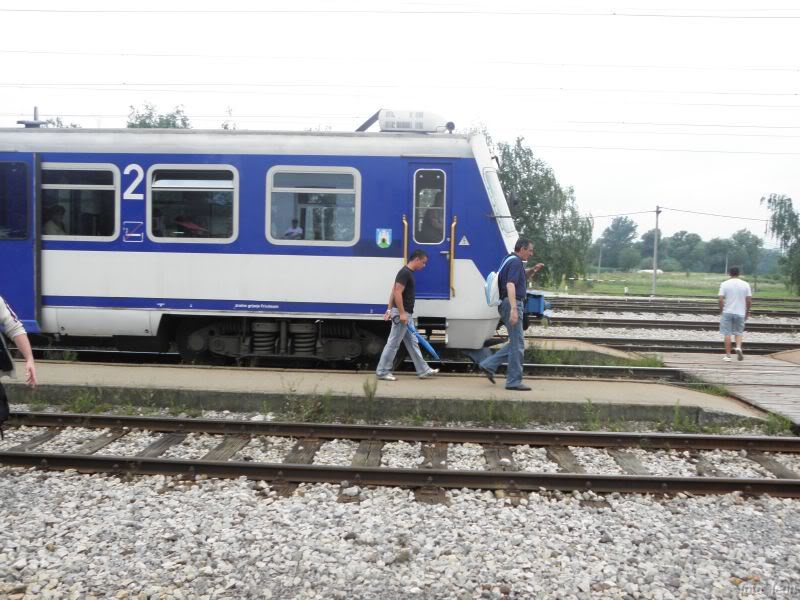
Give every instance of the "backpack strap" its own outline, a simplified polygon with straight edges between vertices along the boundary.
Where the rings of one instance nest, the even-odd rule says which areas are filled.
[[[499,277],[502,270],[510,260],[514,258],[518,258],[515,254],[511,254],[507,256],[506,256],[502,262],[499,268],[498,267],[497,276]]]

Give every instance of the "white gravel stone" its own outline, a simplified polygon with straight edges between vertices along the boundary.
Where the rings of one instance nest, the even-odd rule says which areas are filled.
[[[453,470],[486,470],[486,462],[483,447],[477,444],[469,443],[463,444],[448,444],[448,451],[447,468]],[[444,466],[433,466],[436,468],[444,468]]]
[[[482,598],[727,598],[796,597],[796,593],[769,596],[753,584],[800,590],[800,557],[797,551],[800,526],[800,501],[737,495],[663,498],[613,494],[605,496],[611,508],[584,506],[582,494],[530,494],[528,503],[515,508],[488,492],[450,491],[448,505],[417,504],[409,491],[395,488],[359,489],[361,503],[338,503],[339,485],[303,485],[293,497],[264,496],[252,481],[203,479],[190,485],[169,485],[173,480],[163,477],[120,478],[0,468],[0,597],[83,598],[388,598],[463,599]]]
[[[71,427],[64,429],[55,437],[41,445],[36,447],[32,452],[43,453],[70,453],[85,442],[108,432],[108,429],[83,428]]]
[[[282,463],[286,455],[295,444],[296,440],[290,437],[270,436],[259,436],[254,438],[233,457],[232,461],[248,461],[270,463]]]
[[[134,456],[138,454],[161,437],[164,434],[156,432],[137,430],[133,430],[102,448],[97,454],[119,456]]]
[[[6,427],[3,429],[4,439],[0,441],[0,450],[7,450],[41,434],[45,432],[47,428],[37,427],[22,426],[12,428]]]
[[[715,468],[726,474],[725,476],[741,478],[775,478],[775,475],[767,470],[759,464],[746,458],[746,451],[739,452],[728,450],[718,450],[701,451],[700,455],[706,459]]]
[[[689,451],[663,450],[644,450],[636,448],[625,449],[626,451],[636,456],[641,464],[653,475],[666,476],[689,477],[696,476],[697,473],[694,462],[691,460]]]
[[[569,448],[588,473],[597,474],[607,474],[611,475],[624,474],[624,471],[616,462],[605,450],[596,448],[578,447],[569,446]]]
[[[322,445],[315,455],[313,462],[316,465],[326,465],[349,466],[360,443],[350,440],[343,440],[335,439],[324,443]]]
[[[553,473],[558,472],[558,466],[555,462],[548,460],[545,448],[537,447],[531,447],[528,445],[512,446],[512,454],[516,467],[521,471],[544,473]]]
[[[418,468],[423,462],[423,457],[421,453],[421,446],[420,442],[408,443],[404,441],[399,441],[385,444],[382,451],[381,464],[386,467],[393,468]]]
[[[161,458],[170,459],[192,460],[201,458],[223,441],[224,436],[218,435],[211,435],[203,433],[189,433],[181,443],[169,447],[161,456]]]
[[[800,476],[800,454],[784,453],[765,453],[775,459]]]

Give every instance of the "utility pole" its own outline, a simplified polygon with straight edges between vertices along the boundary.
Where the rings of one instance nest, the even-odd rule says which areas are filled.
[[[657,278],[658,260],[659,230],[659,215],[661,211],[660,207],[656,205],[656,222],[654,239],[653,258],[652,285],[651,295],[654,296],[656,295]]]
[[[600,250],[598,263],[597,278],[598,283],[600,279],[601,267],[602,259],[603,247],[601,244],[599,248]]]

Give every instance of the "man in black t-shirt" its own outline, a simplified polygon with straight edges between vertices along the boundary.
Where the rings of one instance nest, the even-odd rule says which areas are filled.
[[[392,320],[391,330],[375,373],[380,380],[395,381],[396,377],[392,373],[393,364],[400,342],[404,343],[414,363],[418,377],[425,378],[438,373],[438,369],[431,369],[423,358],[421,353],[416,335],[409,330],[408,325],[412,320],[415,302],[415,283],[414,272],[425,267],[428,260],[428,254],[423,250],[419,249],[413,252],[407,265],[398,272],[390,294],[384,320]]]

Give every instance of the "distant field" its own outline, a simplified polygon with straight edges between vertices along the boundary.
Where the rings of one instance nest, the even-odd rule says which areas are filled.
[[[595,275],[590,279],[573,281],[569,286],[569,292],[623,295],[627,286],[629,294],[650,294],[652,289],[652,274],[610,272],[601,274],[599,282]],[[665,273],[658,276],[656,290],[657,295],[715,296],[718,292],[719,284],[728,278],[725,274],[713,273],[690,273],[688,277],[684,271],[679,273]],[[759,279],[754,293],[755,297],[797,299],[798,296],[791,294],[783,283]],[[744,276],[744,279],[754,286],[753,278]],[[565,291],[562,287],[559,291]]]

